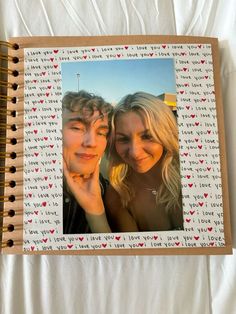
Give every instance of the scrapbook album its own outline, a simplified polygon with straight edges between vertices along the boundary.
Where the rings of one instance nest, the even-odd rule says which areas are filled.
[[[29,254],[209,254],[231,254],[231,241],[222,101],[220,88],[218,42],[216,38],[179,36],[102,36],[98,37],[43,37],[11,38],[8,43],[1,42],[2,72],[7,73],[7,80],[2,79],[1,116],[2,125],[6,132],[1,141],[1,159],[6,163],[0,168],[4,174],[1,200],[2,206],[2,254]]]

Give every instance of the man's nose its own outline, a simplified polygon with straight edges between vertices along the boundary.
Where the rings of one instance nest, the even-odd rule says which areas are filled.
[[[95,147],[96,145],[96,137],[95,133],[89,130],[87,130],[84,134],[83,141],[83,145],[86,146],[91,147]]]

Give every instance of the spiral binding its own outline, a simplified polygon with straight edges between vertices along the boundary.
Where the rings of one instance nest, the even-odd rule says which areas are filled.
[[[20,86],[16,83],[11,83],[6,80],[0,80],[0,87],[5,88],[6,90],[6,94],[2,94],[0,91],[0,103],[3,103],[3,107],[0,107],[0,131],[10,130],[14,132],[20,127],[15,124],[9,124],[2,122],[3,118],[5,122],[8,115],[14,118],[20,113],[15,110],[8,110],[6,107],[7,102],[12,102],[10,103],[16,104],[21,100],[16,97],[12,97],[7,95],[7,90],[11,89],[15,92]],[[13,208],[7,211],[3,211],[3,203],[7,202],[11,202],[14,204],[15,201],[24,197],[12,194],[10,195],[0,195],[0,219],[7,217],[11,218],[20,213],[20,211]],[[2,50],[10,48],[14,50],[18,50],[20,48],[18,44],[4,41],[0,41],[0,60],[3,64],[7,62],[10,63],[16,64],[21,61],[17,56],[13,56],[6,54]],[[13,160],[17,158],[18,153],[14,152],[14,150],[11,152],[2,151],[1,149],[0,154],[0,179],[4,177],[5,173],[12,173],[14,174],[17,170],[15,166],[13,165],[9,167],[3,166],[3,160],[9,158]],[[11,180],[6,183],[5,178],[2,180],[0,180],[0,185],[1,191],[6,187],[14,188],[15,187],[22,184],[24,182],[20,181]],[[18,139],[14,138],[10,138],[0,135],[0,146],[6,147],[6,144],[17,145]],[[16,70],[11,70],[6,67],[2,66],[0,68],[0,73],[11,75],[15,77],[19,76],[20,72]],[[5,248],[14,246],[19,244],[23,241],[14,241],[13,239],[9,239],[1,243],[0,248]],[[13,232],[18,228],[10,223],[8,225],[0,227],[0,234],[4,232]]]

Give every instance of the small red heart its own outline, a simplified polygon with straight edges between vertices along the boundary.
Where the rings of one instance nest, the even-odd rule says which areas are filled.
[[[57,69],[58,67],[58,65],[54,65],[54,68]]]
[[[138,245],[141,247],[143,247],[144,243],[139,243]]]
[[[73,244],[68,244],[67,246],[70,250],[73,246]]]
[[[185,66],[183,69],[184,73],[185,72],[188,70]]]
[[[82,241],[84,240],[84,237],[79,237],[79,240]]]
[[[195,125],[198,126],[199,124],[199,122],[195,122]]]
[[[53,120],[56,116],[57,115],[51,115],[51,117]]]
[[[95,48],[90,49],[94,52],[95,50]]]
[[[152,58],[153,54],[153,53],[149,53],[149,54]]]
[[[48,137],[44,137],[44,140],[48,140]]]
[[[180,242],[175,242],[175,245],[178,246],[180,245]]]
[[[120,236],[116,236],[115,239],[119,241],[121,237]]]
[[[213,228],[211,227],[209,227],[207,228],[209,232],[211,232]]]
[[[55,164],[56,162],[56,160],[52,160],[52,163]]]
[[[203,202],[199,202],[199,204],[201,207],[205,204]]]
[[[35,112],[37,109],[38,108],[33,108],[31,109]]]
[[[191,220],[192,219],[186,218],[186,222],[188,222],[188,224]]]
[[[120,58],[121,56],[121,54],[117,54],[117,57]]]
[[[38,211],[34,211],[35,215],[38,215],[39,212]]]
[[[49,184],[49,188],[52,188],[53,184]]]
[[[127,50],[128,48],[128,46],[123,47]]]
[[[40,103],[43,104],[44,102],[44,100],[40,100]]]
[[[42,239],[45,244],[48,240],[48,238],[44,238],[46,239]]]
[[[48,179],[48,176],[44,176],[45,181],[49,180]]]
[[[206,101],[206,98],[202,98],[201,101],[204,102]]]
[[[39,154],[40,153],[35,153],[33,154],[37,157]]]
[[[49,230],[52,235],[55,231],[55,229],[50,229],[52,230]]]
[[[191,188],[193,185],[194,184],[189,184],[187,185]]]
[[[202,145],[198,145],[198,148],[201,149],[202,149]]]
[[[38,172],[39,170],[39,168],[35,168],[35,172]]]
[[[30,223],[32,223],[32,219],[31,219],[27,221]]]
[[[208,194],[206,193],[204,193],[204,197],[207,198],[208,196]]]
[[[42,202],[42,206],[45,207],[46,207],[47,203],[48,202]]]
[[[186,107],[189,111],[190,107],[190,106],[186,106]]]
[[[189,175],[186,176],[188,180],[189,179],[192,177]]]
[[[162,45],[162,48],[165,49],[166,47],[166,45]]]
[[[209,244],[210,246],[214,246],[214,242],[210,242]]]
[[[51,94],[48,93],[46,93],[46,97],[47,97]]]
[[[211,169],[211,167],[207,167],[207,170],[210,171]]]
[[[199,236],[194,236],[195,241],[196,240],[199,240]]]
[[[191,114],[191,118],[195,118],[196,115],[195,114]]]
[[[49,84],[48,89],[51,89],[53,87],[50,85]]]
[[[38,130],[34,130],[34,133],[37,134],[38,132]]]
[[[53,50],[54,53],[57,54],[59,50]]]
[[[154,235],[154,240],[157,240],[158,238],[159,237]]]
[[[182,90],[181,89],[180,94],[184,94],[184,91]]]
[[[198,161],[202,164],[204,161],[205,160],[200,160]]]
[[[34,251],[35,247],[36,246],[31,246],[31,250]]]
[[[50,58],[50,61],[53,62],[54,60],[54,58]]]
[[[84,55],[83,58],[86,59],[87,59],[87,55]]]
[[[52,143],[50,146],[49,144],[50,148],[51,148],[55,147],[54,146]]]
[[[205,60],[201,60],[201,64],[204,64],[205,62]]]
[[[190,211],[190,213],[192,216],[195,212],[196,211]]]
[[[42,75],[45,76],[46,74],[46,72],[42,72]]]
[[[102,247],[105,248],[106,248],[107,244],[102,244]]]

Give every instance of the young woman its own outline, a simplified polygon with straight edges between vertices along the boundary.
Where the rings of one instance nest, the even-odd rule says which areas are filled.
[[[149,231],[158,231],[183,229],[183,220],[181,198],[180,168],[179,164],[178,141],[178,132],[176,120],[170,108],[164,103],[153,95],[142,92],[137,92],[136,94],[125,96],[115,108],[112,120],[112,130],[111,134],[109,158],[110,163],[109,167],[110,179],[111,184],[107,191],[105,198],[106,209],[112,231],[116,232]]]

